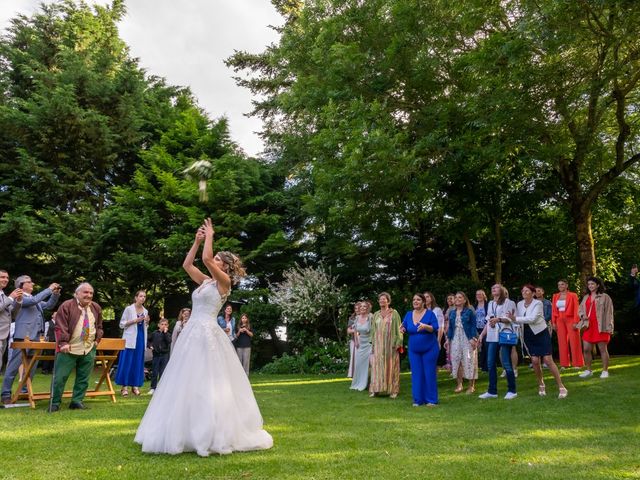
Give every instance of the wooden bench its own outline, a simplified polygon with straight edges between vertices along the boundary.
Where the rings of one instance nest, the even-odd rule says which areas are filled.
[[[31,407],[35,409],[35,400],[49,400],[52,392],[34,392],[31,380],[31,371],[39,360],[55,360],[55,355],[46,351],[55,351],[56,342],[44,342],[32,341],[27,337],[24,341],[12,342],[11,348],[19,350],[22,357],[23,375],[14,394],[11,399],[12,404],[22,399],[27,399]],[[97,347],[95,361],[101,368],[101,375],[93,390],[87,390],[86,397],[110,396],[112,401],[116,403],[116,395],[109,374],[110,369],[117,358],[119,352],[125,348],[125,340],[121,338],[102,338]],[[65,391],[63,397],[69,399],[72,395],[72,391]],[[25,385],[28,392],[20,393]],[[105,390],[100,388],[105,385]]]

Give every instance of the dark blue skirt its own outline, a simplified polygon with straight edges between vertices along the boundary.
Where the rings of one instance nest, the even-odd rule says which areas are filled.
[[[118,385],[124,386],[139,387],[143,385],[144,381],[144,356],[145,352],[144,331],[144,322],[138,323],[136,345],[135,349],[127,348],[120,352],[117,371],[115,380]]]
[[[552,350],[551,337],[547,328],[537,334],[534,334],[529,325],[524,325],[524,342],[530,356],[536,356],[540,357],[552,354]]]

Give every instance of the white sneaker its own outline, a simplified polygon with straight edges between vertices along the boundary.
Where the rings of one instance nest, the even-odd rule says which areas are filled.
[[[609,378],[609,372],[607,371],[602,371],[600,377],[601,378]]]
[[[580,378],[587,378],[591,376],[592,376],[593,372],[590,370],[583,370],[579,375]]]
[[[153,395],[155,390],[154,389],[150,389],[147,393],[147,395]]]
[[[498,395],[496,394],[492,394],[488,392],[486,392],[480,395],[479,396],[480,399],[485,399],[498,398]]]
[[[501,374],[501,378],[505,378],[506,376],[506,372],[504,369]]]
[[[518,370],[516,369],[514,369],[514,374],[515,378],[518,378]]]
[[[513,399],[517,397],[517,393],[509,392],[507,392],[507,393],[504,397],[505,400],[509,400]]]

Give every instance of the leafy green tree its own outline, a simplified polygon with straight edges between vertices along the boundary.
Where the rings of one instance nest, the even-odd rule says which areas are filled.
[[[260,96],[254,113],[266,119],[265,136],[273,152],[306,189],[305,208],[310,218],[306,228],[318,258],[328,256],[331,264],[348,271],[352,257],[367,258],[371,275],[400,283],[427,277],[430,247],[445,237],[466,245],[469,269],[477,282],[480,278],[475,249],[493,242],[494,278],[502,278],[503,246],[521,240],[502,237],[511,219],[535,218],[539,208],[566,209],[572,221],[580,276],[595,273],[594,243],[591,231],[591,211],[601,193],[638,163],[636,117],[638,66],[637,4],[633,2],[536,2],[532,1],[496,2],[469,0],[455,3],[406,0],[275,2],[285,18],[280,41],[259,55],[238,52],[227,61],[238,72],[249,72],[238,82]],[[458,271],[462,256],[452,254],[449,270]],[[504,177],[510,177],[510,184],[489,189]],[[541,233],[532,228],[527,235]]]
[[[55,278],[69,288],[80,279],[91,276],[91,254],[95,237],[93,229],[99,214],[112,200],[112,187],[129,181],[139,159],[139,151],[155,141],[167,123],[177,89],[166,86],[162,80],[146,77],[118,35],[117,24],[125,13],[124,2],[114,0],[111,5],[90,7],[83,3],[65,1],[44,5],[33,16],[17,16],[0,41],[0,209],[0,242],[12,248],[2,249],[0,262],[13,272],[28,272],[44,282]]]

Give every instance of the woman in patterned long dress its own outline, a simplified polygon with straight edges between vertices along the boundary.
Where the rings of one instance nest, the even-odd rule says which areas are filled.
[[[469,394],[475,392],[475,381],[478,377],[477,366],[477,343],[478,335],[476,325],[475,313],[469,304],[468,298],[464,293],[459,291],[455,294],[454,307],[449,312],[449,327],[447,335],[447,340],[451,354],[452,376],[457,379],[457,385],[454,393],[460,393],[463,389],[463,379],[469,380],[469,386],[467,390]]]
[[[402,346],[403,336],[400,330],[401,319],[396,309],[390,308],[391,298],[387,292],[382,292],[378,297],[380,308],[373,316],[370,333],[372,346],[371,363],[371,379],[369,390],[371,398],[377,394],[387,394],[392,398],[396,398],[399,392],[400,382],[400,361],[398,349]]]

